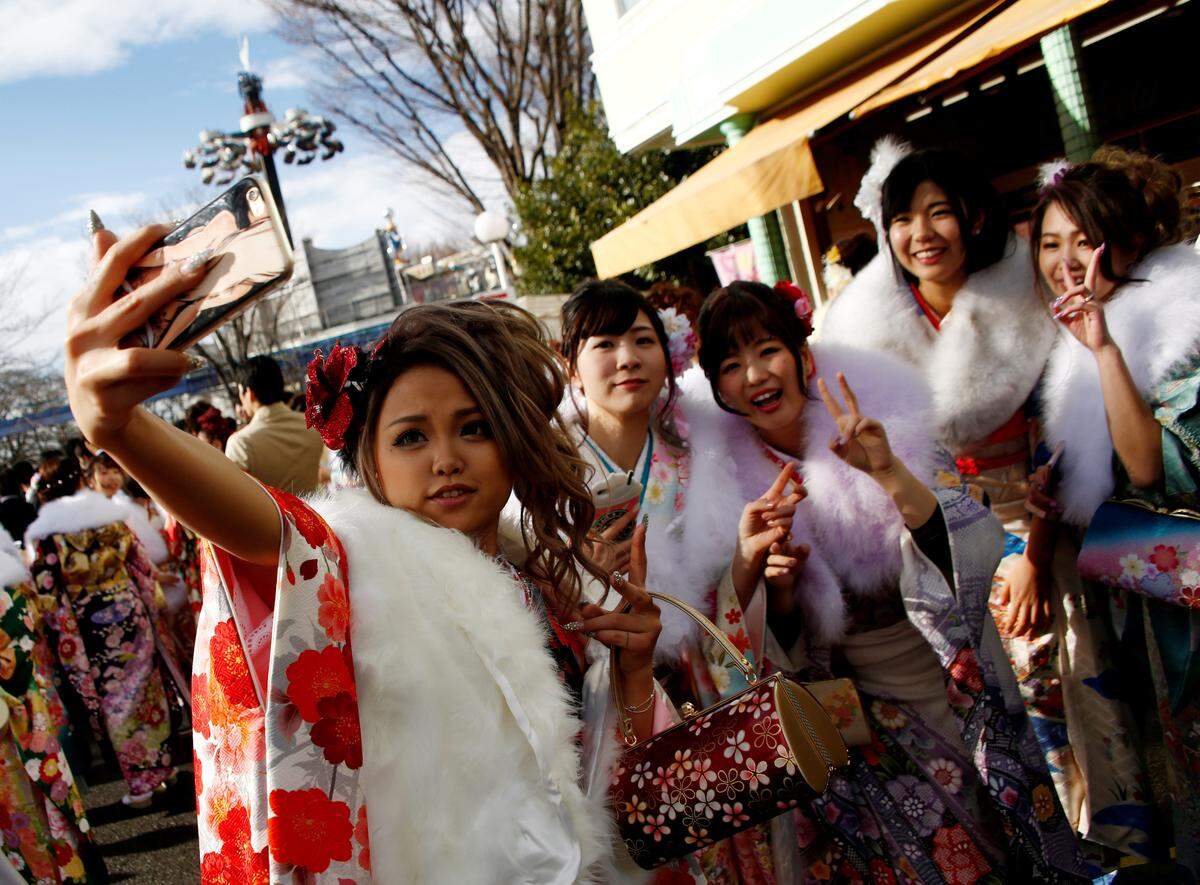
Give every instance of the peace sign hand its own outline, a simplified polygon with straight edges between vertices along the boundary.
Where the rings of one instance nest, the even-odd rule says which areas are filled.
[[[830,391],[823,378],[818,378],[818,389],[826,410],[835,420],[839,435],[830,440],[829,448],[847,464],[873,477],[888,473],[896,465],[896,459],[892,451],[884,428],[880,422],[860,415],[858,402],[844,375],[839,371],[837,378],[845,405],[839,404]]]
[[[647,565],[645,549],[646,528],[644,524],[639,524],[632,539],[628,579],[615,570],[611,576],[611,585],[630,606],[629,612],[609,611],[595,604],[585,604],[578,610],[582,620],[571,623],[569,627],[586,633],[605,645],[620,649],[619,666],[623,675],[652,671],[654,650],[661,630],[660,611],[645,588]]]
[[[1078,341],[1094,353],[1112,342],[1104,315],[1104,298],[1111,292],[1112,283],[1102,277],[1099,271],[1099,262],[1106,249],[1106,244],[1101,244],[1092,254],[1081,285],[1071,285],[1073,278],[1066,256],[1062,258],[1061,271],[1063,283],[1069,287],[1052,305],[1053,314]]]

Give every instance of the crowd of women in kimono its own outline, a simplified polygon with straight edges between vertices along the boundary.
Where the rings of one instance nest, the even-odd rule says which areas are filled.
[[[305,501],[258,484],[209,445],[161,421],[139,405],[190,368],[182,354],[118,347],[119,340],[203,273],[175,265],[115,307],[121,279],[166,228],[95,234],[97,267],[71,304],[65,373],[78,426],[202,544],[202,594],[190,688],[202,879],[206,882],[1077,882],[1139,870],[1165,878],[1200,872],[1194,609],[1200,596],[1200,545],[1189,539],[1200,473],[1200,439],[1194,427],[1200,345],[1200,256],[1182,240],[1178,178],[1151,159],[1114,150],[1044,170],[1028,240],[1013,233],[992,188],[959,156],[887,142],[877,147],[856,204],[877,229],[881,252],[835,300],[814,336],[807,296],[794,287],[736,281],[711,293],[693,317],[614,280],[584,283],[564,305],[560,354],[531,316],[506,303],[447,303],[406,309],[371,350],[337,346],[308,365],[307,416],[358,483]],[[812,688],[848,751],[821,788],[750,818],[763,786],[800,765],[769,722],[702,746],[713,713],[773,672]],[[695,734],[663,771],[633,770],[632,747]],[[643,795],[614,804],[609,793],[632,778]],[[708,615],[718,635],[705,633],[689,609]],[[638,867],[655,850],[666,863]]]

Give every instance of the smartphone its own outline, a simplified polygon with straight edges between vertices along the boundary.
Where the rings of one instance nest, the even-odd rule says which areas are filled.
[[[210,247],[213,251],[204,276],[196,287],[180,295],[156,312],[143,327],[122,339],[121,346],[184,350],[253,305],[290,278],[295,261],[280,213],[265,182],[257,176],[247,176],[214,199],[160,240],[130,271],[122,285],[125,292],[131,292],[158,276],[165,268]]]

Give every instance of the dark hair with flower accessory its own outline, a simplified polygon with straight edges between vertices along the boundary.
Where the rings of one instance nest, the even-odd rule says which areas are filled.
[[[547,588],[549,601],[563,614],[575,605],[582,591],[581,570],[604,582],[608,576],[582,553],[595,511],[584,477],[586,469],[556,412],[567,387],[560,359],[548,346],[541,327],[531,314],[508,303],[463,301],[414,306],[402,312],[368,354],[357,347],[336,346],[327,356],[319,353],[309,365],[307,380],[308,419],[377,500],[388,504],[375,456],[380,411],[389,391],[404,372],[419,366],[435,366],[455,374],[482,410],[513,481],[513,491],[522,508],[521,530],[528,555],[525,570]]]
[[[718,390],[720,366],[730,355],[765,335],[778,340],[795,358],[800,392],[808,397],[807,380],[804,376],[802,352],[811,330],[809,322],[800,315],[804,307],[794,292],[805,293],[791,283],[782,288],[772,288],[761,282],[736,281],[714,291],[705,302],[699,314],[699,363],[710,384],[715,401],[723,410],[740,415],[744,414],[728,407],[721,399]]]
[[[326,357],[319,348],[306,368],[305,409],[306,426],[319,432],[327,447],[334,451],[352,451],[357,440],[358,428],[355,423],[356,412],[361,412],[366,400],[366,384],[369,371],[370,357],[355,345],[344,346],[339,343],[335,344]]]

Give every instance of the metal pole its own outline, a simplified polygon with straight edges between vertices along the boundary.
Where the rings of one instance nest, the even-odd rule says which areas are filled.
[[[290,246],[294,249],[295,245],[293,241],[284,200],[280,186],[272,151],[262,155],[262,163],[269,188],[274,199]]]
[[[499,280],[499,286],[509,295],[515,297],[516,293],[509,290],[511,286],[502,250],[498,241],[493,241],[490,246],[497,273]]]

